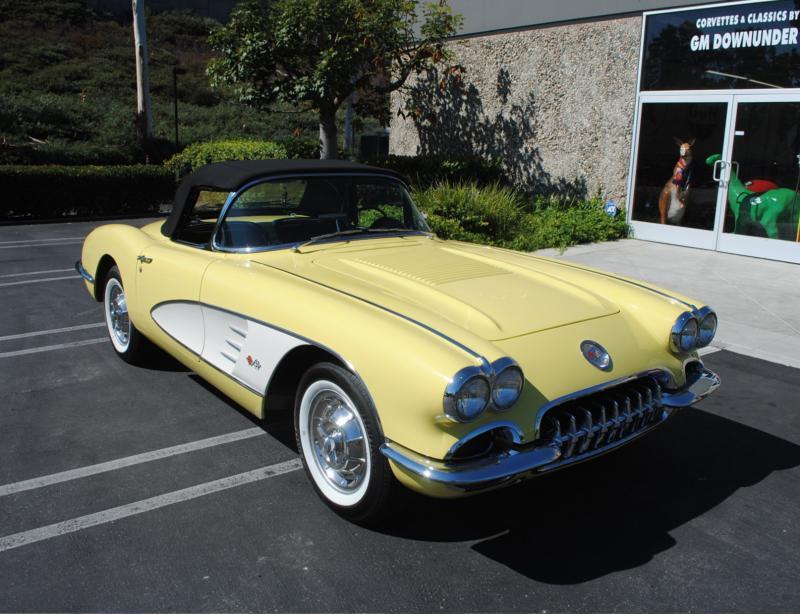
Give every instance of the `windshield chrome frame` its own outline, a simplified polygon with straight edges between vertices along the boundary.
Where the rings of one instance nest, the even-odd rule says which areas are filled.
[[[256,179],[231,192],[225,202],[215,225],[210,244],[211,250],[224,253],[258,253],[284,249],[295,249],[307,241],[300,241],[260,247],[229,248],[221,246],[217,243],[217,238],[221,225],[233,203],[243,192],[259,184],[288,179],[294,179],[312,177],[368,177],[384,179],[398,183],[409,193],[410,189],[407,183],[394,175],[377,172],[320,172],[318,173],[296,173],[272,176]],[[382,233],[358,235],[345,235],[341,237],[331,237],[329,242],[357,240],[367,238],[371,239],[392,236],[433,235],[433,232],[418,230],[409,230],[398,229],[396,233]],[[416,208],[416,204],[411,200],[412,205]],[[417,211],[421,217],[421,212]]]

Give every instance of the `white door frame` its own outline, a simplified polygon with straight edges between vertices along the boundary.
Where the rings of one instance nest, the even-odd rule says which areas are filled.
[[[723,232],[720,227],[717,243],[717,251],[796,263],[800,264],[800,243],[793,241],[749,236]],[[735,94],[733,104],[728,112],[731,119],[731,131],[735,130],[739,104],[760,103],[800,102],[800,91],[796,90],[751,94]],[[731,151],[727,159],[732,159],[734,152],[733,142],[731,142]],[[782,186],[791,188],[795,186]]]
[[[637,101],[635,134],[633,144],[631,171],[628,180],[627,219],[633,230],[633,238],[711,250],[717,249],[717,239],[722,226],[727,191],[722,187],[718,190],[713,230],[705,230],[633,220],[633,197],[637,172],[640,128],[642,105],[656,103],[664,104],[723,103],[727,105],[726,121],[721,155],[724,160],[729,160],[729,151],[732,144],[732,132],[733,120],[731,111],[734,97],[732,93],[706,92],[654,92],[640,93]],[[726,186],[728,177],[726,170],[723,176]]]

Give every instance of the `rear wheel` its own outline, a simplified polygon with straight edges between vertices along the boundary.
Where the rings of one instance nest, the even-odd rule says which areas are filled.
[[[349,371],[330,363],[321,363],[311,368],[301,380],[295,404],[295,430],[298,446],[306,472],[319,496],[340,515],[357,522],[373,522],[381,518],[388,510],[390,500],[397,486],[387,461],[379,451],[381,440],[375,410],[362,382]]]
[[[118,268],[114,266],[108,271],[104,292],[104,308],[105,318],[110,339],[115,352],[124,360],[132,364],[141,364],[147,357],[150,346],[149,342],[136,328],[130,319],[128,311],[127,301],[121,276]]]

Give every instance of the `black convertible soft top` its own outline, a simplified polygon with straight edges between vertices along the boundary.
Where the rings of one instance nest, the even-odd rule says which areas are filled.
[[[222,191],[235,191],[257,179],[289,174],[318,173],[376,173],[393,176],[407,183],[404,177],[394,171],[343,160],[320,160],[294,159],[292,160],[266,160],[232,161],[204,165],[182,180],[176,191],[172,211],[161,228],[162,234],[171,237],[179,227],[179,223],[188,208],[192,206],[197,191],[201,189],[210,189]]]

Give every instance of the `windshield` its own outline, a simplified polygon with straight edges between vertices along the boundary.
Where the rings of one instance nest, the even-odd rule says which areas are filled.
[[[240,193],[232,202],[219,226],[214,243],[219,249],[251,251],[279,246],[295,245],[313,240],[327,240],[340,237],[372,236],[378,233],[400,234],[430,231],[423,217],[416,208],[403,184],[389,177],[367,176],[328,175],[286,178],[258,183]]]

